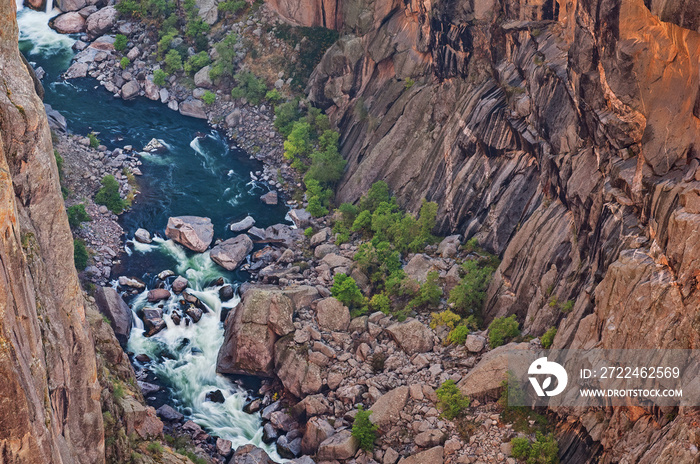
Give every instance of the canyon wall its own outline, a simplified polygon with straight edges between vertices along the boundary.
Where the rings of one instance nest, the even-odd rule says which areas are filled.
[[[461,233],[504,257],[488,290],[485,318],[516,314],[526,334],[538,336],[552,326],[558,327],[555,348],[698,348],[700,344],[700,246],[697,238],[700,231],[700,21],[697,2],[668,2],[652,0],[514,0],[434,2],[415,0],[402,3],[354,1],[338,3],[335,28],[344,33],[315,69],[307,89],[312,101],[325,109],[342,132],[342,152],[350,163],[338,190],[338,201],[356,201],[375,180],[386,180],[403,205],[416,212],[423,197],[439,203],[439,227],[443,233]],[[696,411],[619,409],[596,411],[559,411],[566,462],[619,462],[689,462],[700,443]],[[598,444],[584,451],[578,448],[584,441]],[[350,18],[364,17],[362,28]],[[304,25],[324,25],[315,19]],[[586,438],[567,441],[572,435]]]
[[[0,379],[0,462],[9,463],[95,464],[104,462],[104,443],[99,384],[97,378],[95,351],[86,318],[84,298],[73,263],[72,238],[64,208],[46,115],[29,73],[18,52],[14,3],[0,1],[0,180]]]

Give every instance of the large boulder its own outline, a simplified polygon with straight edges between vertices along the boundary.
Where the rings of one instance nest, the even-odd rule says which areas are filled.
[[[312,218],[311,214],[304,209],[291,209],[289,212],[289,216],[290,218],[298,228],[303,230],[307,228],[311,224]]]
[[[76,12],[87,6],[88,1],[84,0],[57,0],[56,5],[61,11],[68,12]]]
[[[108,318],[116,336],[122,346],[126,346],[129,338],[133,320],[133,314],[131,310],[121,297],[116,290],[110,287],[100,287],[96,288],[94,295],[98,309],[102,314]]]
[[[206,66],[202,68],[195,74],[194,79],[195,86],[199,88],[203,88],[210,89],[213,85],[209,75],[210,69],[211,71],[211,66]]]
[[[378,398],[374,405],[370,408],[371,412],[370,419],[374,424],[378,425],[381,429],[385,429],[398,422],[400,418],[400,414],[403,410],[407,402],[409,394],[409,387],[405,386],[400,386],[390,391]]]
[[[434,336],[432,331],[425,325],[415,319],[409,319],[409,320],[389,326],[386,330],[402,349],[408,354],[424,353],[432,350],[434,345]]]
[[[117,18],[117,10],[112,6],[107,6],[90,15],[87,19],[86,24],[87,32],[90,39],[92,40],[110,31],[113,27]]]
[[[178,217],[170,217],[166,229],[166,236],[176,242],[196,252],[204,252],[209,246],[213,240],[214,230],[212,222],[209,218],[193,216],[180,216]]]
[[[246,257],[253,249],[253,241],[246,235],[239,235],[239,236],[226,240],[212,248],[210,256],[213,261],[226,269],[230,271],[234,270],[244,261]]]
[[[190,98],[180,103],[179,107],[179,111],[182,115],[200,119],[207,119],[205,104],[201,100]]]
[[[301,398],[304,396],[317,393],[321,390],[323,383],[320,367],[317,365],[309,362],[308,345],[304,344],[300,345],[295,342],[293,334],[290,334],[276,341],[274,348],[275,371],[285,388],[296,397]]]
[[[325,419],[314,417],[307,422],[301,445],[302,452],[307,455],[314,455],[317,451],[321,443],[334,434],[335,430]]]
[[[145,406],[132,396],[125,396],[118,401],[123,413],[121,417],[125,423],[127,434],[136,433],[142,439],[153,439],[162,436],[163,428],[163,424],[157,416],[156,411],[153,407]]]
[[[196,5],[198,8],[198,14],[201,19],[209,25],[213,25],[217,21],[218,17],[218,0],[195,0]]]
[[[351,459],[355,454],[359,448],[359,444],[356,438],[354,438],[349,430],[342,430],[323,441],[320,445],[316,456],[318,460],[323,461],[344,460]]]
[[[55,29],[58,33],[68,34],[84,32],[86,27],[86,22],[82,15],[76,12],[70,12],[58,16],[52,20],[51,27]]]
[[[405,458],[402,458],[399,462],[399,464],[443,464],[444,460],[444,450],[442,446],[438,446]]]
[[[351,319],[349,309],[334,297],[329,297],[319,301],[316,308],[317,318],[319,327],[323,330],[332,331],[347,331]]]
[[[497,348],[485,354],[476,366],[472,369],[459,381],[457,385],[463,394],[469,397],[488,397],[495,398],[502,386],[503,381],[507,380],[508,370],[508,354],[516,350],[526,350],[530,348],[528,343],[511,343]]]
[[[251,444],[238,447],[230,460],[229,460],[228,464],[275,464],[274,462],[263,449],[259,448]]]
[[[291,333],[294,329],[292,318],[294,307],[292,300],[279,290],[274,290],[252,286],[248,286],[243,292],[241,301],[227,318],[225,324],[225,339],[219,351],[217,362],[217,372],[232,374],[249,374],[270,377],[274,375],[273,367],[275,343],[279,337]]]
[[[249,229],[255,225],[255,219],[248,215],[242,220],[237,222],[230,225],[230,230],[234,232],[242,232]]]
[[[121,89],[121,95],[124,100],[129,100],[134,98],[139,95],[140,90],[140,86],[137,81],[133,80],[124,84]]]
[[[64,74],[65,79],[70,79],[86,77],[89,67],[87,63],[79,62],[74,62],[68,69]]]
[[[426,255],[418,253],[404,266],[404,271],[408,278],[418,281],[420,283],[424,283],[427,279],[427,274],[435,268],[433,261]]]

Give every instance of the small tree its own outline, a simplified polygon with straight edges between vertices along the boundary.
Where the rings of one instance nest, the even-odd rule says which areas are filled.
[[[89,146],[92,148],[96,148],[100,145],[100,141],[94,133],[89,133],[88,136],[89,142]]]
[[[446,419],[451,420],[457,417],[462,411],[468,407],[471,400],[463,395],[452,379],[449,379],[442,384],[436,391],[438,399],[437,405]]]
[[[83,241],[79,239],[74,239],[74,261],[76,269],[80,271],[84,270],[87,266],[87,263],[89,256],[87,249]]]
[[[127,57],[122,57],[120,61],[120,66],[122,69],[126,69],[130,64],[130,59]]]
[[[86,211],[84,204],[77,204],[67,208],[67,212],[70,228],[79,228],[82,222],[86,222],[92,219]]]
[[[552,327],[546,331],[542,336],[540,339],[542,346],[546,349],[550,348],[552,344],[557,331],[556,327]]]
[[[365,411],[362,405],[360,405],[354,419],[351,435],[358,440],[360,448],[371,453],[374,449],[374,443],[377,437],[378,426],[372,423],[370,420],[371,411]]]
[[[182,59],[180,53],[176,50],[172,49],[168,51],[165,57],[165,71],[170,74],[182,70],[183,66]]]
[[[354,279],[346,274],[340,273],[335,275],[334,279],[334,283],[331,289],[332,295],[344,304],[350,308],[359,310],[366,309],[367,300],[362,294]]]
[[[206,105],[211,105],[214,103],[216,99],[216,95],[212,92],[208,90],[204,92],[202,99]]]
[[[153,74],[153,83],[159,86],[164,86],[166,82],[166,78],[168,77],[168,73],[160,69],[156,69]]]
[[[120,214],[126,206],[125,202],[121,197],[119,193],[119,184],[113,175],[106,175],[101,182],[102,186],[95,196],[95,203],[106,206],[111,211],[115,214]]]
[[[515,314],[510,316],[498,318],[494,319],[489,326],[488,331],[489,341],[489,345],[492,349],[502,345],[509,340],[520,335],[519,325],[515,318]]]
[[[122,34],[116,34],[115,36],[115,40],[113,45],[116,51],[122,51],[126,49],[128,42],[128,40],[126,36]]]

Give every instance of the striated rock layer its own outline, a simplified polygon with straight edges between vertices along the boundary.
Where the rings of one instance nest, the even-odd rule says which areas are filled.
[[[85,313],[85,302],[73,264],[71,236],[61,194],[46,115],[27,68],[22,62],[17,46],[17,29],[14,3],[2,2],[0,8],[0,169],[0,376],[0,458],[3,463],[80,463],[91,464],[104,462],[104,438],[95,353]]]
[[[338,201],[356,201],[375,180],[385,180],[407,208],[417,211],[423,198],[439,203],[440,231],[472,237],[504,258],[488,290],[485,319],[516,313],[525,333],[538,336],[552,326],[559,327],[553,346],[576,348],[696,348],[700,345],[698,276],[700,217],[700,24],[696,2],[667,2],[662,0],[458,1],[453,2],[352,0],[338,3],[335,28],[344,33],[315,69],[307,89],[313,102],[326,109],[342,133],[342,152],[350,163],[338,191]],[[691,461],[697,445],[694,412],[682,409],[676,417],[663,408],[643,411],[559,411],[567,421],[561,429],[567,462],[616,462]],[[321,26],[317,19],[308,20],[277,7],[292,22]],[[310,9],[320,10],[323,4],[310,0]]]

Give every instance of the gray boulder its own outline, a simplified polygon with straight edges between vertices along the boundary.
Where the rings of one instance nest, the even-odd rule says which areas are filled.
[[[137,81],[133,80],[128,82],[123,85],[120,92],[123,99],[127,100],[135,98],[140,93],[140,87]]]
[[[58,16],[51,21],[51,27],[60,33],[68,34],[84,32],[86,27],[86,22],[82,15],[75,11],[67,13]]]
[[[117,19],[117,10],[112,6],[108,6],[99,10],[88,17],[86,23],[87,31],[89,38],[93,40],[98,37],[110,31],[113,27]]]
[[[249,229],[255,225],[255,220],[252,216],[248,216],[240,221],[230,225],[230,230],[234,232],[241,232],[245,231]]]
[[[224,241],[212,248],[210,255],[212,260],[229,271],[235,270],[245,259],[248,254],[253,250],[253,243],[249,236],[244,234]]]
[[[415,319],[409,319],[409,320],[389,326],[386,330],[397,343],[406,353],[410,355],[418,353],[424,353],[432,350],[434,345],[434,336],[432,331],[426,325]]]
[[[200,119],[207,119],[205,104],[201,100],[190,98],[180,103],[179,107],[179,111],[182,115]]]
[[[95,291],[95,298],[97,306],[100,312],[109,319],[111,325],[118,340],[122,346],[126,346],[129,338],[133,320],[133,314],[131,310],[121,297],[116,290],[110,287],[98,287]]]
[[[264,203],[268,205],[276,205],[278,202],[278,195],[276,191],[270,191],[260,197],[263,202]]]
[[[212,88],[213,84],[209,76],[209,73],[211,69],[211,66],[205,66],[196,73],[194,77],[194,82],[196,87],[209,89]]]
[[[170,217],[166,229],[166,236],[176,242],[196,252],[203,252],[210,246],[214,233],[213,225],[209,218],[193,216],[182,216],[178,217]]]

